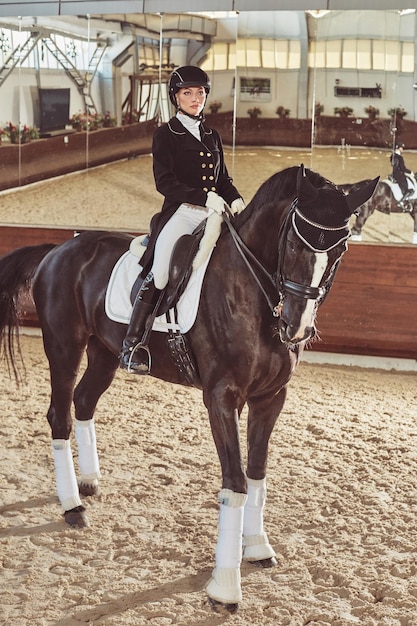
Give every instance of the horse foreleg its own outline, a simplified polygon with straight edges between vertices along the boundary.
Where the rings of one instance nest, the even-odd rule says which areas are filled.
[[[247,500],[244,511],[243,544],[244,548],[243,559],[261,567],[272,567],[276,565],[276,555],[269,541],[267,534],[264,529],[264,511],[266,500],[266,470],[269,440],[278,416],[283,408],[286,396],[285,386],[277,395],[262,401],[251,399],[248,403],[249,408],[248,421],[248,441]]]
[[[242,600],[240,567],[242,558],[242,542],[244,507],[247,498],[246,494],[237,493],[227,489],[222,489],[219,494],[220,506],[218,528],[218,539],[216,549],[216,564],[206,588],[209,598],[226,606],[230,613],[237,609],[237,603]]]
[[[275,553],[269,542],[268,537],[264,529],[263,519],[266,500],[266,478],[259,480],[247,478],[248,490],[248,495],[244,510],[243,539],[244,552],[243,556],[244,560],[249,561],[256,565],[264,567],[271,567],[276,565]]]
[[[242,558],[242,542],[244,505],[246,501],[246,478],[241,457],[238,422],[239,414],[244,404],[238,402],[237,395],[233,390],[233,386],[222,383],[215,388],[204,392],[204,401],[208,410],[211,428],[222,470],[222,488],[219,494],[220,506],[219,510],[218,537],[215,556],[215,566],[211,578],[206,587],[206,591],[213,604],[218,603],[222,605],[230,612],[234,612],[237,608],[237,603],[242,599],[240,567]]]

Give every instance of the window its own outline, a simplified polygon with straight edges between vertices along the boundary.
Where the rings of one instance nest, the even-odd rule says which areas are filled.
[[[326,68],[326,42],[322,41],[313,41],[310,43],[309,56],[309,66],[319,68]]]
[[[363,70],[368,70],[372,69],[371,56],[371,40],[357,40],[357,68]]]
[[[236,47],[234,43],[216,42],[207,51],[205,59],[200,65],[200,66],[204,71],[209,72],[216,70],[236,69]]]
[[[288,69],[295,69],[300,68],[301,64],[301,51],[300,42],[297,40],[289,40]]]
[[[326,56],[326,68],[341,68],[341,44],[342,44],[341,40],[329,40],[326,44],[325,54]]]
[[[391,72],[414,72],[415,42],[402,42],[394,40],[345,39],[342,40],[310,41],[308,59],[309,67],[322,68],[339,68],[365,70],[373,70]]]
[[[415,49],[414,43],[410,42],[403,42],[402,46],[401,65],[401,72],[407,72],[414,73],[414,47]]]

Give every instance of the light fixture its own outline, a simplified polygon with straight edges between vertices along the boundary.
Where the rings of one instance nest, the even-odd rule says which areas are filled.
[[[324,16],[331,11],[329,10],[307,10],[306,12],[314,18],[318,19]]]

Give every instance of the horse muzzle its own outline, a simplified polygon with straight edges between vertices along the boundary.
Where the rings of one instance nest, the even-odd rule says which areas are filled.
[[[312,339],[316,336],[316,330],[314,326],[307,326],[302,328],[299,326],[292,325],[284,320],[286,319],[280,318],[278,325],[278,331],[281,342],[290,347],[310,341]]]

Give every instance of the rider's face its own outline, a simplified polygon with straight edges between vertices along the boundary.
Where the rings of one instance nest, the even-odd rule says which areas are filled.
[[[204,107],[206,99],[206,92],[203,86],[199,87],[189,87],[180,89],[176,95],[177,102],[180,109],[189,114],[197,117],[202,111]]]

